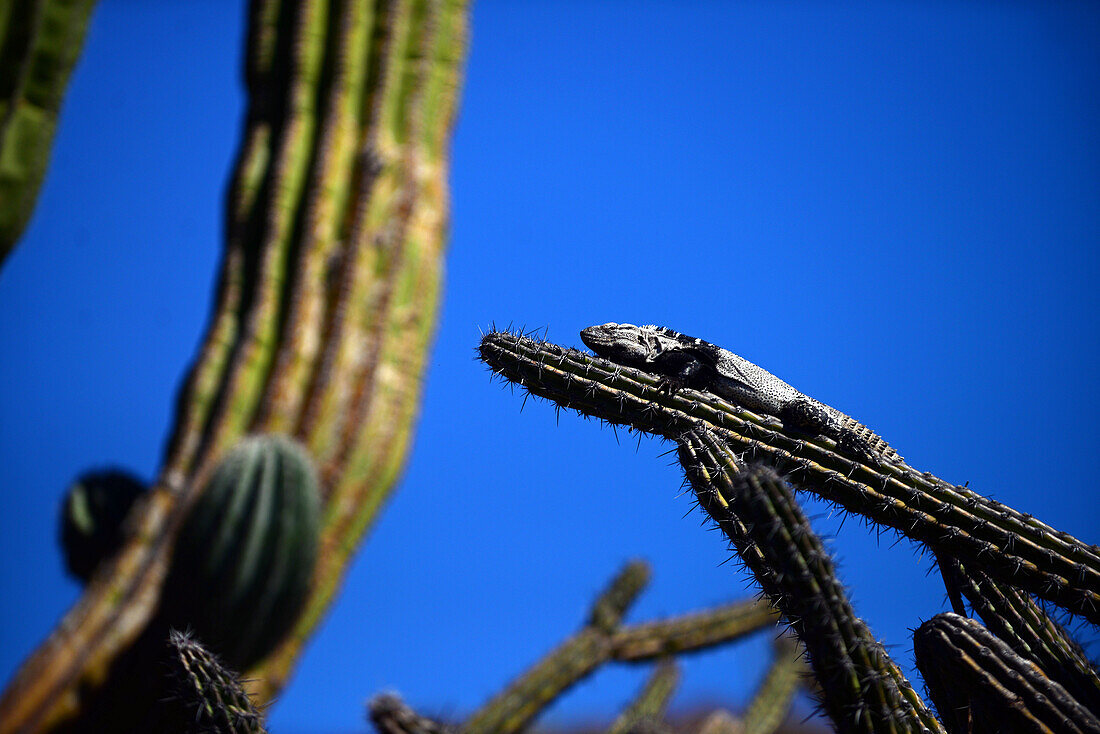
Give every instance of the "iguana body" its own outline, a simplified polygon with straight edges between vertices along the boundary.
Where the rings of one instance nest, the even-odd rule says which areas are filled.
[[[582,341],[599,356],[620,364],[660,374],[669,386],[705,390],[752,411],[772,416],[802,431],[831,438],[841,447],[878,462],[895,463],[904,461],[888,444],[864,425],[835,409],[807,396],[762,368],[723,348],[664,327],[609,323],[584,329],[581,333]]]

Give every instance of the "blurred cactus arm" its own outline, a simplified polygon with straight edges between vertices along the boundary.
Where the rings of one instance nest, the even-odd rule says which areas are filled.
[[[49,162],[51,147],[65,90],[72,70],[79,56],[95,0],[11,0],[0,4],[0,266],[14,247],[33,213],[35,202]]]
[[[112,661],[134,644],[156,617],[176,535],[221,458],[248,433],[283,433],[303,444],[318,469],[322,507],[317,560],[300,617],[269,655],[244,672],[261,704],[276,694],[330,602],[353,551],[395,483],[411,439],[427,353],[439,309],[447,215],[448,147],[465,53],[467,13],[463,0],[252,0],[243,72],[249,98],[244,131],[226,199],[226,241],[207,333],[177,398],[176,417],[159,477],[145,502],[130,516],[128,541],[118,556],[102,565],[81,599],[42,646],[24,664],[0,699],[0,732],[50,729],[55,723],[79,721],[86,702],[112,684]]]

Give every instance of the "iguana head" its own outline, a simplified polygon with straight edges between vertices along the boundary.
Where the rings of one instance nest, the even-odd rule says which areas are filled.
[[[643,368],[666,351],[680,348],[679,342],[653,326],[639,326],[611,322],[586,328],[580,332],[581,340],[597,355],[621,364]]]

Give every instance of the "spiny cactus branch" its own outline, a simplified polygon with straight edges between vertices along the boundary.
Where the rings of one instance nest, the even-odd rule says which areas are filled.
[[[938,710],[951,733],[974,732],[981,734],[1005,731],[1045,731],[1072,734],[1100,734],[1100,721],[1057,683],[1044,674],[1035,664],[1016,654],[1007,644],[976,621],[951,613],[936,615],[914,632],[914,649],[916,661]]]
[[[960,590],[983,621],[986,628],[1007,644],[1018,655],[1035,663],[1052,679],[1060,684],[1083,705],[1100,717],[1100,676],[1077,642],[1028,595],[1007,585],[995,581],[980,571],[971,571],[955,560],[943,558],[939,561],[944,572]]]
[[[217,657],[208,651],[188,633],[171,630],[168,642],[173,652],[169,669],[175,683],[174,689],[175,697],[190,713],[187,731],[223,734],[265,734],[261,713],[244,689],[235,673],[225,668]]]
[[[792,483],[846,509],[948,552],[993,577],[1053,602],[1095,623],[1100,623],[1100,550],[1016,510],[902,464],[870,467],[845,455],[832,439],[821,437],[809,438],[788,428],[775,418],[756,415],[706,392],[684,389],[670,393],[660,390],[661,378],[568,348],[515,333],[494,331],[484,335],[479,348],[480,358],[500,376],[564,408],[674,440],[699,424],[725,430],[723,439],[745,460],[769,465],[784,473]]]
[[[822,706],[840,732],[944,731],[898,668],[851,607],[844,589],[836,577],[831,559],[798,506],[791,491],[771,468],[756,466],[744,472],[737,464],[731,448],[707,429],[696,429],[681,436],[678,455],[699,502],[723,531],[767,595],[787,619],[807,649],[813,669],[823,691]]]
[[[650,661],[673,654],[712,647],[736,639],[774,623],[777,615],[766,604],[755,602],[738,602],[703,612],[632,626],[618,626],[618,622],[641,590],[649,571],[638,561],[625,567],[594,603],[587,623],[581,630],[566,640],[467,719],[461,728],[468,734],[510,734],[524,728],[557,697],[610,660],[634,663]]]

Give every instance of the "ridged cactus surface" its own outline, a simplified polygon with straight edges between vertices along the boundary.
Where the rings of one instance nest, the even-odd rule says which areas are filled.
[[[39,189],[44,178],[67,82],[81,50],[95,0],[10,0],[0,4],[0,266],[17,241],[32,214]]]
[[[245,438],[231,450],[218,467],[182,529],[164,593],[163,613],[174,627],[191,630],[233,668],[243,670],[260,660],[294,623],[307,596],[317,554],[320,519],[320,496],[316,470],[303,447],[284,436],[262,435]]]
[[[449,145],[466,45],[467,8],[463,0],[252,0],[243,67],[248,100],[241,143],[226,197],[226,239],[209,327],[180,392],[169,445],[149,499],[135,519],[132,539],[16,675],[0,700],[0,733],[48,728],[77,719],[120,670],[112,664],[136,642],[155,619],[174,544],[192,505],[199,500],[221,457],[246,434],[284,433],[305,446],[317,465],[323,506],[319,549],[305,603],[291,626],[258,666],[242,672],[261,701],[270,700],[284,684],[303,645],[320,622],[342,580],[349,559],[394,485],[409,448],[440,297],[448,210],[447,186]]]

